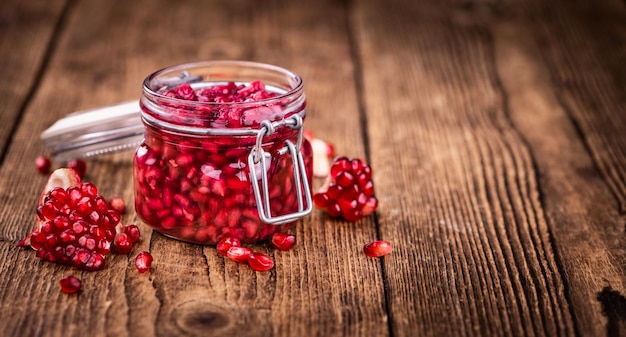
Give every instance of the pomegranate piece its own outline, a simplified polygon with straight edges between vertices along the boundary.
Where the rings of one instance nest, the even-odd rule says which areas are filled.
[[[118,213],[123,214],[126,212],[126,206],[124,200],[120,197],[114,197],[109,200],[109,207],[112,209],[116,210]]]
[[[116,250],[117,253],[122,254],[127,254],[131,252],[133,243],[131,241],[127,234],[123,233],[117,233],[114,239],[114,246]]]
[[[315,137],[313,133],[307,130],[304,134],[311,144],[312,149],[313,153],[313,174],[315,177],[319,177],[326,178],[330,172],[331,160],[335,153],[333,144],[328,143],[321,139]]]
[[[226,256],[228,251],[231,247],[241,247],[241,245],[240,240],[231,237],[227,237],[219,241],[216,247],[217,252],[221,255]]]
[[[273,259],[269,256],[263,253],[259,252],[252,252],[248,258],[248,263],[251,268],[256,271],[268,271],[274,267],[274,263]]]
[[[252,252],[252,250],[248,248],[244,247],[239,247],[233,246],[228,249],[228,250],[226,254],[227,257],[234,261],[238,263],[246,263],[248,262],[248,258]]]
[[[68,169],[58,169],[52,173],[40,198],[40,204],[37,210],[37,223],[32,232],[23,240],[17,244],[21,247],[31,247],[37,251],[36,256],[53,262],[72,265],[78,269],[91,271],[103,269],[105,258],[110,252],[110,247],[115,235],[115,228],[119,221],[120,217],[116,211],[109,209],[103,197],[99,195],[96,186],[90,183],[80,183],[80,179],[75,171]]]
[[[85,175],[87,167],[86,166],[86,162],[82,160],[78,159],[74,159],[69,161],[68,160],[67,167],[76,171],[81,179]]]
[[[67,276],[60,280],[60,284],[62,292],[67,294],[71,294],[76,293],[81,289],[81,283],[80,279],[70,275],[71,276]]]
[[[392,250],[392,245],[387,241],[379,240],[366,244],[363,249],[365,254],[370,257],[380,257],[389,254]]]
[[[319,208],[323,209],[332,217],[342,217],[349,221],[358,221],[363,217],[372,214],[378,205],[378,201],[374,195],[374,187],[371,178],[371,167],[359,159],[349,159],[345,157],[338,157],[334,161],[330,169],[329,175],[325,183],[321,188],[319,192],[313,195],[314,204]]]
[[[135,265],[137,269],[140,273],[144,273],[148,271],[150,268],[153,261],[153,258],[149,252],[143,251],[137,255],[135,259]]]
[[[51,166],[51,162],[50,159],[44,156],[38,156],[35,161],[35,165],[37,169],[42,175],[46,175],[50,173]]]
[[[283,233],[274,233],[271,240],[273,245],[278,249],[282,251],[287,251],[293,249],[293,248],[296,244],[296,239],[295,235],[291,234]]]

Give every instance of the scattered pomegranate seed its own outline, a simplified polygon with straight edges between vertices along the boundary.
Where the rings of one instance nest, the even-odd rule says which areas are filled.
[[[228,249],[228,250],[226,254],[227,257],[234,261],[238,263],[246,263],[248,262],[248,258],[252,252],[252,250],[248,248],[244,247],[239,247],[233,246]]]
[[[240,240],[231,237],[227,237],[219,241],[216,247],[217,252],[221,255],[226,256],[228,251],[231,247],[241,247],[241,245]]]
[[[135,265],[137,269],[140,273],[144,273],[148,271],[150,269],[153,259],[153,258],[149,252],[144,251],[140,253],[136,257],[135,261]]]
[[[363,249],[365,254],[370,257],[380,257],[388,254],[392,251],[392,247],[390,243],[382,240],[379,240],[366,244]]]
[[[278,249],[282,251],[287,251],[292,249],[296,244],[296,239],[295,235],[291,234],[283,233],[274,233],[271,240],[274,246]]]
[[[79,291],[81,287],[81,283],[80,279],[70,275],[71,276],[67,276],[60,280],[61,291],[67,294],[71,294],[75,293]]]
[[[131,252],[133,243],[131,241],[127,234],[123,233],[117,233],[114,239],[114,246],[116,250],[117,253],[122,254],[127,254]]]
[[[124,232],[128,237],[131,243],[135,243],[139,240],[140,236],[140,232],[139,227],[133,224],[129,224],[124,227]]]
[[[82,178],[85,175],[86,171],[86,162],[82,160],[78,159],[74,159],[72,160],[71,160],[67,163],[67,167],[76,171],[78,175]]]
[[[263,253],[259,252],[252,252],[248,258],[248,263],[251,268],[256,271],[268,271],[274,267],[274,263],[273,259],[269,256]]]
[[[35,256],[54,262],[72,265],[78,269],[91,271],[103,269],[106,255],[110,253],[110,246],[115,236],[115,228],[120,218],[119,213],[109,209],[104,198],[98,194],[96,186],[90,183],[81,184],[76,172],[70,169],[58,169],[52,173],[40,198],[40,205],[37,210],[37,224],[31,233],[17,245],[21,247],[31,247],[37,251]]]
[[[51,167],[51,163],[50,159],[44,156],[38,156],[35,161],[35,164],[37,169],[42,175],[46,175],[49,174]]]
[[[109,204],[110,208],[115,210],[121,214],[124,214],[126,211],[126,206],[124,200],[120,197],[114,197],[109,200]]]
[[[371,167],[359,159],[349,159],[345,157],[338,157],[334,161],[330,169],[330,173],[325,183],[317,194],[313,196],[314,203],[317,207],[325,210],[332,217],[342,217],[349,221],[358,221],[363,217],[372,214],[376,209],[378,202],[374,194],[374,187],[371,178]]]

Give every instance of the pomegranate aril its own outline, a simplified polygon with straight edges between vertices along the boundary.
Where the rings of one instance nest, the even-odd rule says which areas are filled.
[[[132,243],[129,237],[124,233],[117,233],[114,239],[114,246],[116,250],[117,253],[122,254],[127,254],[131,252],[132,248]]]
[[[252,250],[248,248],[244,247],[231,246],[228,250],[226,254],[227,257],[234,261],[238,263],[247,263],[248,259],[248,258],[252,252]]]
[[[124,200],[120,197],[114,197],[109,200],[109,207],[114,210],[123,215],[126,211],[126,206]]]
[[[92,183],[86,182],[88,183],[82,183],[80,187],[83,196],[85,196],[91,198],[95,198],[98,194],[98,190],[96,186]]]
[[[252,252],[248,258],[248,263],[251,268],[256,271],[266,271],[270,270],[274,267],[274,263],[273,259],[269,256],[263,253],[259,252]]]
[[[67,164],[67,167],[74,170],[78,175],[78,176],[82,178],[85,175],[87,166],[86,167],[86,163],[82,160],[78,159],[72,159],[74,160],[70,160]]]
[[[152,255],[148,252],[143,251],[136,256],[135,261],[135,265],[137,269],[140,273],[144,273],[148,271],[150,268],[153,261],[153,259]]]
[[[135,243],[139,240],[140,236],[140,232],[139,227],[133,224],[128,224],[130,225],[126,225],[124,229],[124,233],[128,236],[129,240],[133,243]]]
[[[228,251],[231,247],[240,247],[241,245],[240,240],[235,238],[229,237],[228,237],[221,240],[217,243],[216,248],[217,252],[221,255],[226,256]]]
[[[38,171],[43,175],[49,174],[50,169],[51,167],[51,163],[50,159],[44,156],[38,156],[35,161],[35,165]]]
[[[81,283],[80,279],[70,275],[71,276],[67,276],[60,280],[60,284],[62,292],[67,294],[71,294],[76,293],[81,289]]]
[[[392,245],[387,241],[379,240],[366,244],[363,249],[365,254],[370,257],[380,257],[389,254],[392,250]]]
[[[283,251],[287,251],[293,249],[293,248],[296,244],[296,239],[295,235],[291,234],[283,233],[274,233],[271,240],[273,245],[278,249]]]

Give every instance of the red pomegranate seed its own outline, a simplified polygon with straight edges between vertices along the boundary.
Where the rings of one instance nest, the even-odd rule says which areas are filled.
[[[226,254],[227,257],[234,261],[238,263],[246,263],[248,262],[248,258],[252,252],[252,250],[248,248],[244,247],[239,247],[233,246],[228,249],[228,250]]]
[[[274,246],[278,249],[282,251],[287,251],[292,249],[296,244],[296,239],[295,235],[291,234],[283,233],[274,233],[271,240]]]
[[[365,254],[370,257],[380,257],[388,254],[392,251],[392,247],[390,243],[382,240],[379,240],[366,244],[363,249]]]
[[[126,212],[126,206],[124,200],[120,197],[114,197],[110,199],[109,203],[109,207],[112,209],[116,210],[118,213],[123,214]]]
[[[129,237],[124,233],[117,233],[114,239],[114,246],[116,250],[117,253],[122,254],[127,254],[131,252],[132,248],[132,243]]]
[[[130,241],[130,242],[135,243],[139,240],[140,236],[140,232],[139,227],[133,224],[129,224],[124,227],[124,232],[128,237]]]
[[[140,253],[136,257],[135,261],[135,265],[137,269],[140,273],[144,273],[148,271],[150,269],[153,259],[153,258],[149,252],[144,251]]]
[[[67,294],[71,294],[75,293],[79,291],[81,287],[81,283],[80,279],[70,275],[71,276],[67,276],[60,280],[61,291]]]
[[[269,256],[263,253],[259,252],[252,252],[248,258],[248,263],[251,268],[256,271],[268,271],[274,267],[274,263],[273,259]]]
[[[74,160],[70,160],[67,164],[67,167],[74,170],[81,178],[85,175],[86,171],[86,164],[87,163],[82,160],[78,159],[72,159]]]
[[[45,175],[49,174],[50,169],[51,167],[51,163],[50,159],[44,156],[38,156],[35,161],[35,164],[37,169],[41,174]]]
[[[240,247],[241,245],[240,240],[231,237],[227,237],[219,241],[216,247],[217,252],[221,255],[226,256],[228,251],[231,247]]]

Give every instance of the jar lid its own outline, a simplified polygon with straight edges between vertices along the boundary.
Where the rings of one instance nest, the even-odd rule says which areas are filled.
[[[49,148],[54,159],[60,162],[67,161],[71,159],[91,157],[104,154],[137,148],[143,140],[144,128],[141,118],[140,108],[138,99],[109,106],[72,113],[59,120],[41,134],[41,138],[45,145]],[[193,83],[202,81],[202,77],[185,71],[176,76],[162,79],[157,85],[167,88],[172,88],[184,83]]]
[[[56,122],[41,134],[41,138],[46,146],[50,149],[53,157],[58,161],[65,161],[76,158],[83,158],[130,149],[134,149],[141,143],[144,133],[144,128],[141,121],[139,104],[138,100],[134,100],[106,107],[72,113]]]

